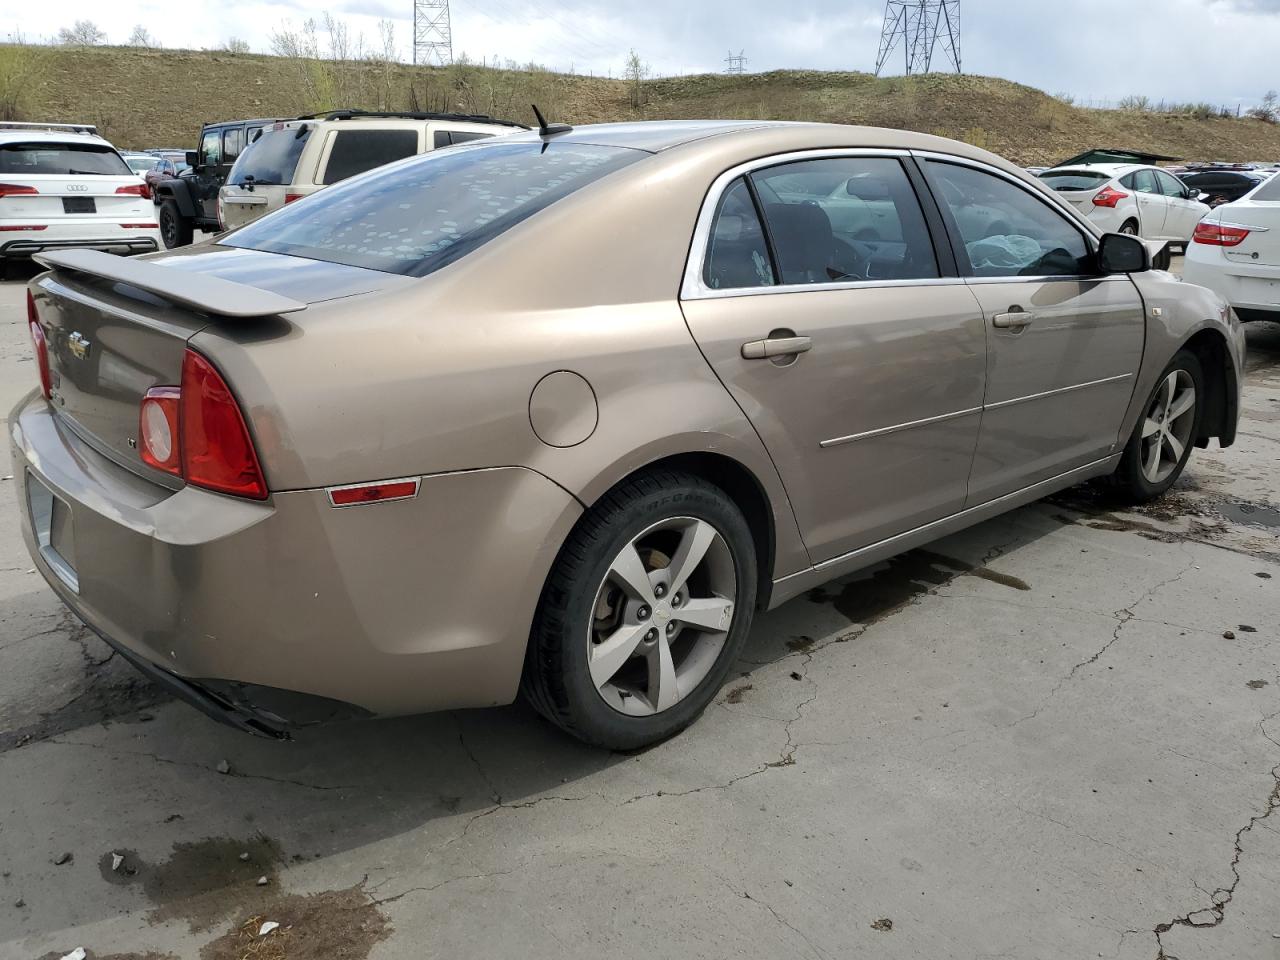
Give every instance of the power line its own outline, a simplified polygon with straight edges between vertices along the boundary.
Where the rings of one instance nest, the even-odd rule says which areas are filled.
[[[726,74],[735,75],[745,74],[746,70],[746,65],[748,58],[745,57],[745,50],[742,50],[735,56],[730,48],[729,55],[725,58],[726,68]]]
[[[959,0],[886,0],[886,7],[876,64],[876,74],[880,75],[894,52],[901,46],[906,75],[929,73],[933,67],[933,58],[937,47],[941,44],[945,56],[955,73],[962,73]]]

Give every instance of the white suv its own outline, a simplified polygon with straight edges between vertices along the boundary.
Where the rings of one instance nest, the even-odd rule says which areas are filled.
[[[523,124],[476,116],[426,113],[372,113],[360,111],[343,111],[278,123],[265,127],[242,151],[218,196],[218,220],[224,230],[238,228],[274,210],[332,184],[383,165],[421,153],[477,139],[493,137],[527,129]]]
[[[0,123],[0,273],[6,261],[27,258],[40,251],[83,247],[124,254],[158,250],[160,245],[158,225],[148,187],[130,168],[112,144],[76,125]]]

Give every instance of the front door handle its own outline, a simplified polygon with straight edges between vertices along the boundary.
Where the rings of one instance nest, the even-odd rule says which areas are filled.
[[[999,314],[993,317],[993,327],[1004,329],[1023,329],[1032,324],[1035,318],[1033,313],[1015,310],[1010,312]]]
[[[810,337],[794,336],[792,337],[776,338],[754,341],[743,344],[741,354],[744,359],[754,360],[761,359],[772,359],[790,356],[795,356],[808,352],[812,349],[812,341]]]

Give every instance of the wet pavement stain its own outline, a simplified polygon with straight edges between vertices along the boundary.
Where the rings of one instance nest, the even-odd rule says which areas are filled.
[[[753,685],[748,683],[742,686],[735,688],[728,693],[725,698],[725,702],[729,704],[738,704],[742,702],[746,694],[753,689]]]
[[[391,923],[377,904],[358,886],[343,890],[324,892],[307,896],[291,895],[279,898],[266,910],[247,910],[226,933],[202,948],[199,960],[244,960],[250,958],[275,960],[365,960],[377,943],[387,938],[392,931]],[[280,926],[265,937],[258,937],[258,931],[264,921],[276,922]]]
[[[812,648],[816,642],[813,637],[805,635],[799,635],[793,637],[787,641],[786,645],[792,652],[805,652]]]
[[[1234,522],[1254,526],[1260,526],[1270,528],[1280,528],[1280,509],[1266,505],[1243,502],[1234,502],[1219,505],[1216,510],[1225,518]]]
[[[185,921],[193,932],[207,931],[236,911],[248,908],[257,909],[279,899],[276,883],[276,868],[283,858],[279,846],[271,838],[258,834],[246,840],[227,838],[207,838],[196,842],[175,844],[168,860],[161,864],[149,865],[135,858],[136,875],[130,879],[140,882],[144,893],[155,906],[147,915],[148,921],[155,924],[176,920]],[[258,887],[257,880],[264,875],[269,883]]]
[[[976,567],[968,572],[969,575],[1020,591],[1031,591],[1031,587],[1026,581],[1014,576],[998,572],[986,567]]]
[[[1246,686],[1254,690],[1259,690],[1269,685],[1268,681],[1259,679],[1246,682]]]

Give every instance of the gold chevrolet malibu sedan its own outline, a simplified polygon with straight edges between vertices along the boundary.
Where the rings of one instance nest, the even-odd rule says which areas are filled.
[[[668,737],[695,720],[723,683],[757,613],[827,581],[1090,478],[1107,477],[1121,495],[1146,501],[1174,484],[1194,447],[1234,442],[1242,385],[1243,332],[1217,296],[1151,268],[1150,251],[1136,238],[1106,234],[1009,162],[959,142],[897,131],[819,124],[676,122],[549,128],[415,157],[352,179],[206,244],[129,261],[90,251],[46,252],[27,299],[40,383],[9,419],[26,542],[42,575],[75,613],[144,673],[215,717],[248,731],[285,738],[293,726],[346,715],[389,715],[504,704],[522,694],[547,718],[589,743],[630,749]]]

